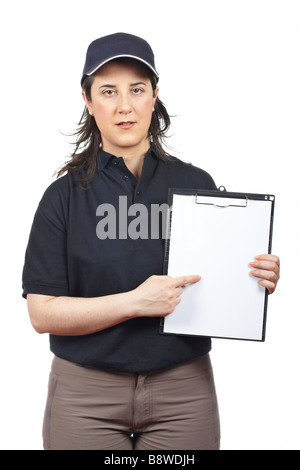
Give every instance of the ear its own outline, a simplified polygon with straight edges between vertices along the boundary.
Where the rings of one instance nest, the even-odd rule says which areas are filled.
[[[159,91],[159,87],[156,87],[156,90],[154,91],[153,98],[153,108],[154,106],[158,96]]]
[[[92,104],[87,98],[84,91],[82,91],[82,96],[83,98],[89,113],[91,114],[89,115],[93,115],[93,111]]]

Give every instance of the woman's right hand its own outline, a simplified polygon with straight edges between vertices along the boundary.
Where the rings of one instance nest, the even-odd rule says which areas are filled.
[[[184,286],[190,283],[194,283],[200,281],[200,276],[185,276],[174,278],[167,276],[152,276],[135,289],[127,292],[92,298],[85,298],[60,296],[56,297],[52,296],[35,294],[28,294],[27,299],[29,314],[33,326],[38,333],[49,333],[54,335],[77,336],[91,334],[111,327],[135,317],[146,317],[165,316],[172,312],[178,303]]]
[[[174,278],[170,276],[159,276],[153,275],[131,292],[134,296],[134,301],[136,316],[139,317],[145,317],[166,316],[174,311],[175,307],[179,304],[183,290],[185,285],[195,283],[199,281],[201,277],[197,275],[182,276]]]

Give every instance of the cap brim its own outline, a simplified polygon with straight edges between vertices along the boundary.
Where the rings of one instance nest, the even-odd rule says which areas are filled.
[[[159,74],[158,73],[149,63],[142,59],[136,56],[124,54],[125,55],[119,55],[111,57],[108,59],[102,62],[98,65],[94,69],[90,71],[85,73],[85,75],[90,76],[97,71],[97,70],[110,61],[120,58],[131,58],[143,63],[149,68],[150,68],[156,77],[159,78]]]

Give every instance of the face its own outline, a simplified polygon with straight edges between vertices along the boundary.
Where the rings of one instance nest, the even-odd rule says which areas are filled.
[[[95,75],[95,78],[91,88],[91,101],[88,101],[84,93],[83,96],[89,111],[94,117],[101,134],[103,151],[104,150],[117,156],[123,156],[125,152],[146,153],[149,148],[149,141],[148,132],[152,117],[153,109],[158,92],[158,87],[154,94],[151,83],[144,70],[143,66],[139,65],[137,61],[131,61],[123,63],[110,62],[101,67]]]

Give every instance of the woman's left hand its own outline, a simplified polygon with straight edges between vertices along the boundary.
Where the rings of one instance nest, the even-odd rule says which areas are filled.
[[[250,266],[255,269],[249,273],[253,276],[261,279],[258,283],[262,286],[268,289],[270,295],[275,291],[278,281],[280,277],[280,261],[278,257],[274,255],[268,254],[264,254],[255,256],[255,261],[250,262]]]

